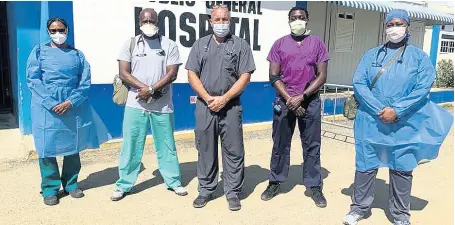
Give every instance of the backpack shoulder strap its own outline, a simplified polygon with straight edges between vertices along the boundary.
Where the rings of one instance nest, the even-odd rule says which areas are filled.
[[[130,45],[129,50],[131,56],[135,47],[135,37],[131,37],[130,41]]]

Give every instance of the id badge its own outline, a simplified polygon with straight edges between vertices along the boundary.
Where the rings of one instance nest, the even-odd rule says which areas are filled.
[[[190,96],[190,104],[196,104],[197,102],[197,96]]]

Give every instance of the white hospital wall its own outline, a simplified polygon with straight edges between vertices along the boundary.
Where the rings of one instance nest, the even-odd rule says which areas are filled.
[[[205,1],[197,1],[194,7],[165,4],[161,4],[156,2],[146,2],[133,0],[112,1],[73,1],[74,19],[74,32],[75,44],[78,49],[81,49],[91,64],[92,72],[92,84],[106,84],[111,83],[114,77],[118,72],[117,56],[121,47],[124,42],[134,35],[135,30],[134,11],[134,7],[147,7],[154,8],[158,13],[164,9],[172,11],[175,15],[177,20],[177,26],[179,18],[181,14],[188,11],[194,14],[199,14],[206,13]],[[269,65],[266,59],[269,51],[275,40],[289,33],[289,29],[287,19],[288,10],[296,5],[295,1],[266,2],[264,0],[261,4],[262,15],[256,15],[241,13],[232,13],[232,17],[250,18],[250,30],[253,30],[253,19],[259,19],[259,43],[261,46],[261,51],[253,51],[253,54],[257,69],[252,77],[252,81],[268,81],[268,69]],[[182,64],[178,74],[177,83],[187,83],[187,72]],[[185,64],[191,48],[183,47],[177,40],[183,64]],[[178,26],[176,27],[177,37],[188,33],[182,32]],[[199,20],[198,19],[194,26],[198,34]],[[238,35],[240,26],[236,26],[236,30],[235,34]],[[253,39],[253,34],[251,31],[251,39]]]

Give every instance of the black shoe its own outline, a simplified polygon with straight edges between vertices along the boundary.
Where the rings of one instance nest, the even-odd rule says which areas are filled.
[[[229,205],[229,209],[232,211],[237,211],[241,209],[241,205],[240,201],[238,197],[232,197],[234,198],[227,199]]]
[[[204,196],[199,195],[194,201],[193,203],[193,207],[196,208],[201,208],[205,206],[208,202],[210,199],[210,197]]]
[[[261,198],[262,200],[266,201],[270,200],[275,196],[278,194],[279,185],[281,185],[278,183],[269,183],[269,184],[264,192],[262,193]]]
[[[81,198],[85,196],[82,190],[78,188],[79,189],[76,189],[72,191],[69,192],[69,195],[74,198]]]
[[[51,196],[49,196],[44,198],[44,204],[48,205],[49,206],[57,205],[59,202],[59,200],[57,196],[55,195]]]
[[[312,194],[312,198],[315,203],[317,207],[324,208],[327,206],[327,202],[322,192],[322,189],[319,187],[313,187],[311,188]]]

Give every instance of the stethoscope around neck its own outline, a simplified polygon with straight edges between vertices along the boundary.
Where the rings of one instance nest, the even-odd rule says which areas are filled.
[[[142,43],[142,53],[140,54],[136,54],[137,57],[144,57],[148,55],[145,52],[145,41],[142,33],[139,38],[137,42],[136,43],[136,44],[139,48],[139,43]],[[159,43],[161,43],[161,35],[157,34],[155,35],[158,35]]]
[[[235,54],[235,44],[233,38],[229,37],[226,37],[227,39],[225,43],[225,49],[224,49],[227,55],[231,56]],[[214,37],[213,38],[213,34],[209,39],[209,40],[204,48],[205,52],[207,52],[209,51],[211,42]],[[228,46],[229,42],[232,42],[232,47],[230,51],[229,52]]]
[[[386,56],[387,56],[387,48],[388,42],[381,47],[377,53],[376,58],[375,65],[377,66],[381,66],[384,61]],[[404,48],[397,60],[398,63],[402,63],[403,61],[403,59],[404,53],[408,45],[407,40],[404,45]],[[381,52],[384,52],[384,54],[382,58],[381,63],[379,63],[378,59]]]

